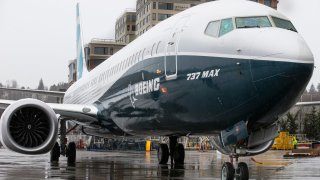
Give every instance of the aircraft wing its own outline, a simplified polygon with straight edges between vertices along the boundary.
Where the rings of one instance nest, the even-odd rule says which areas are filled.
[[[312,101],[310,102],[299,102],[294,105],[296,106],[311,106],[320,105],[320,101]]]
[[[25,92],[41,95],[45,95],[55,97],[63,98],[65,93],[64,92],[56,91],[52,91],[38,90],[24,89],[8,88],[0,87],[0,90],[6,90],[16,92]]]
[[[68,104],[67,104],[45,103],[52,108],[57,115],[60,115],[60,117],[66,120],[71,120],[78,124],[84,125],[88,125],[90,124],[98,121],[97,118],[98,109],[94,106],[92,105],[88,105]],[[17,101],[5,100],[0,100],[0,114],[10,105]]]

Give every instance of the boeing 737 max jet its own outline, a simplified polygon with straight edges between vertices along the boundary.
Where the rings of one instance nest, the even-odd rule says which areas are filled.
[[[177,141],[178,137],[192,135],[207,135],[213,137],[215,146],[219,151],[237,160],[240,156],[250,156],[262,153],[269,149],[278,133],[276,122],[281,115],[294,105],[304,90],[312,74],[314,66],[314,58],[306,43],[288,18],[271,8],[251,1],[215,1],[196,6],[175,15],[163,21],[136,39],[93,70],[88,73],[84,57],[79,10],[77,12],[78,24],[77,38],[78,52],[77,71],[78,80],[65,92],[63,104],[49,104],[33,99],[26,99],[15,101],[0,100],[0,108],[4,110],[1,117],[1,141],[4,146],[16,152],[27,154],[39,154],[51,151],[51,160],[58,160],[60,152],[57,142],[59,128],[63,140],[66,133],[65,122],[72,121],[80,125],[83,132],[89,135],[104,137],[123,136],[129,137],[164,136],[169,137],[169,145],[161,143],[158,152],[159,164],[166,164],[171,156],[171,163],[180,164],[184,162],[184,146]],[[229,162],[224,163],[221,176],[224,180],[235,177],[248,180],[249,174],[246,163],[236,161],[235,166]],[[75,144],[70,142],[67,153],[69,162],[75,162]],[[61,93],[51,92],[60,97]]]

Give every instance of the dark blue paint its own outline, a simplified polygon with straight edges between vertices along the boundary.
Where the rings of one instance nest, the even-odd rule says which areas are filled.
[[[241,121],[248,121],[248,127],[250,131],[275,122],[280,115],[286,111],[293,105],[304,90],[312,74],[313,68],[313,64],[307,64],[283,62],[208,57],[190,56],[178,56],[178,75],[176,80],[165,81],[164,68],[164,57],[157,57],[138,63],[122,76],[99,100],[96,104],[101,111],[99,116],[100,122],[104,127],[117,134],[140,135],[174,135],[199,134],[215,134]],[[134,103],[135,107],[134,109],[131,103],[127,91],[128,85],[137,83],[141,81],[153,79],[160,76],[160,81],[161,87],[167,88],[168,93],[163,93],[158,91],[136,97],[138,100]],[[220,69],[219,76],[217,77],[187,81],[187,74],[211,69]],[[161,75],[156,74],[157,69],[161,70]]]

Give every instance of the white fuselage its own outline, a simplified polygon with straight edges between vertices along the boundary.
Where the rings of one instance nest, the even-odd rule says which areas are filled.
[[[235,29],[231,32],[221,37],[213,37],[209,36],[204,33],[209,22],[229,18],[233,18],[234,27],[236,27],[234,17],[240,17],[259,16],[276,17],[288,19],[275,10],[266,6],[257,3],[246,1],[216,1],[202,4],[184,11],[160,23],[119,51],[78,81],[67,90],[63,103],[70,104],[91,104],[98,100],[119,78],[138,62],[145,61],[153,57],[172,55],[185,55],[217,57],[226,57],[244,59],[283,61],[303,63],[313,63],[313,56],[308,47],[300,35],[295,32],[277,28],[271,20],[272,27],[260,28],[251,28]],[[173,50],[170,43],[174,43]]]

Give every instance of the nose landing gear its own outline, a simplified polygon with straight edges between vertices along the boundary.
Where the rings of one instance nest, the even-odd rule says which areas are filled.
[[[234,178],[234,177],[238,180],[248,180],[249,178],[249,172],[247,164],[243,162],[238,163],[238,157],[236,156],[230,156],[230,162],[225,162],[222,167],[221,174],[221,179],[224,180],[233,180]],[[236,161],[235,164],[236,166],[234,167],[233,163],[233,159],[237,160]]]

